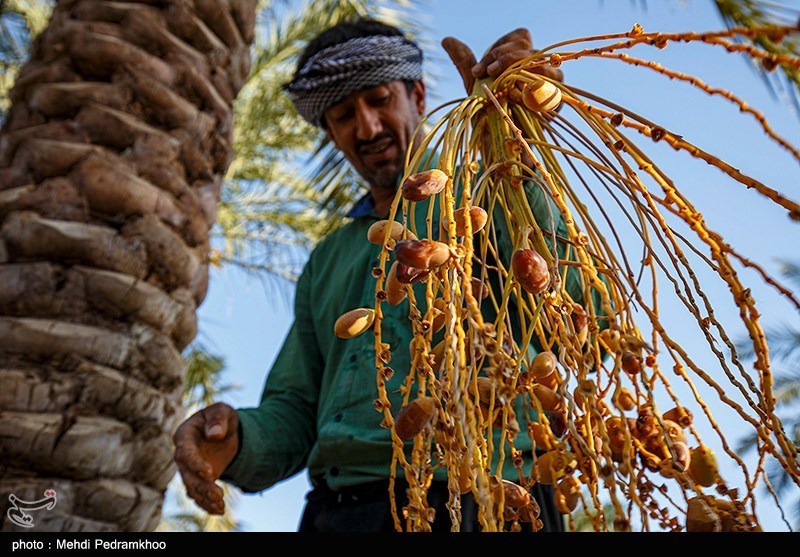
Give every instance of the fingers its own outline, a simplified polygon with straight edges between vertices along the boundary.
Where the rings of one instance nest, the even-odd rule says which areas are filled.
[[[464,83],[467,93],[471,93],[476,80],[487,78],[496,78],[515,63],[528,58],[534,54],[533,45],[530,33],[527,28],[518,28],[506,34],[494,43],[480,61],[476,63],[476,58],[469,47],[457,39],[450,37],[445,38],[441,43],[458,70]],[[532,67],[531,71],[557,81],[563,81],[563,71],[548,64],[542,64]]]
[[[476,63],[476,59],[470,48],[459,40],[452,37],[446,37],[441,44],[458,70],[462,78],[467,93],[471,93],[475,79],[472,73],[472,68]]]
[[[200,455],[196,439],[200,437],[199,419],[193,425],[189,420],[183,424],[175,434],[176,441],[175,460],[188,496],[194,500],[198,505],[209,513],[220,514],[224,511],[223,493],[221,488],[215,484],[212,466]]]
[[[209,452],[210,447],[209,442],[216,446],[223,441],[231,431],[236,432],[238,427],[236,411],[224,404],[219,403],[201,410],[194,414],[178,427],[173,437],[175,448],[174,458],[186,489],[187,495],[206,511],[213,514],[222,514],[224,510],[223,491],[215,482],[219,474],[214,470],[214,466],[221,467],[219,463],[215,464],[209,460],[209,454],[214,461],[214,452]]]
[[[533,44],[529,29],[521,27],[513,30],[500,38],[490,47],[489,51],[507,43],[512,43],[527,44],[532,50]]]
[[[178,440],[178,432],[176,432],[175,460],[182,474],[185,471],[207,481],[211,481],[215,480],[211,464],[200,454],[198,442],[196,438],[182,437]]]
[[[206,480],[191,471],[179,465],[178,468],[188,496],[199,506],[211,514],[222,514],[224,511],[224,493],[221,487],[214,482]]]
[[[220,440],[225,438],[228,434],[232,416],[236,412],[229,406],[222,403],[216,403],[200,411],[200,414],[204,420],[204,432],[207,439],[212,440]]]
[[[478,63],[473,66],[472,71],[473,76],[478,79],[489,77],[496,77],[514,63],[533,55],[533,44],[529,31],[524,28],[518,28],[497,40]]]

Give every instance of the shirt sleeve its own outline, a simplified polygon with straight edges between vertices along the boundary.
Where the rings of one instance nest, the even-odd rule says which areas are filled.
[[[259,407],[238,409],[241,436],[239,453],[223,474],[222,479],[235,485],[244,492],[257,492],[268,488],[276,483],[292,476],[305,468],[308,456],[316,439],[316,419],[323,364],[310,312],[311,263],[309,263],[298,280],[295,297],[295,319],[267,377]]]

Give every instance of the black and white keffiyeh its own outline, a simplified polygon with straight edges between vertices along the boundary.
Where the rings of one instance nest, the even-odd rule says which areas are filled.
[[[303,118],[319,128],[324,111],[353,92],[396,80],[422,80],[422,51],[413,43],[401,36],[374,35],[365,37],[357,37],[321,50],[309,58],[286,89],[298,112]]]

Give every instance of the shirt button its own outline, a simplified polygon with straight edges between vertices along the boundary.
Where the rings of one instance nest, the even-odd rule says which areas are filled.
[[[337,422],[341,422],[343,416],[341,413],[334,415],[334,421]]]
[[[354,363],[357,361],[358,357],[358,355],[357,354],[353,354],[349,357],[349,361],[352,363]]]
[[[338,476],[339,472],[338,468],[336,467],[332,467],[330,470],[330,474],[333,476]]]

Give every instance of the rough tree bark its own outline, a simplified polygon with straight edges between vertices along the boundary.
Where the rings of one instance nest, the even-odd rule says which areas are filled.
[[[41,499],[45,490],[56,490],[57,506],[28,512],[37,531],[151,531],[158,525],[166,486],[174,474],[171,434],[183,416],[180,398],[185,367],[181,352],[197,333],[196,309],[207,293],[209,230],[214,221],[223,178],[232,158],[232,104],[248,74],[257,0],[156,0],[126,1],[62,0],[57,3],[50,24],[38,40],[12,91],[12,105],[0,134],[0,518],[0,530],[25,531],[7,516],[12,496],[27,501]]]

